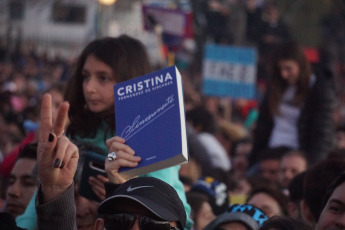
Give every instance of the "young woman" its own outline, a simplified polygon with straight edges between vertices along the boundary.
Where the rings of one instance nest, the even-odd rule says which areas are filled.
[[[66,132],[71,139],[90,143],[104,150],[104,156],[110,152],[115,151],[119,154],[119,149],[112,149],[110,148],[114,143],[120,145],[120,149],[127,149],[122,154],[134,154],[132,149],[126,145],[124,140],[116,136],[114,102],[114,92],[113,88],[114,84],[139,76],[149,73],[150,69],[149,59],[142,43],[138,40],[125,35],[114,38],[105,38],[96,40],[90,43],[82,52],[76,66],[75,72],[67,85],[65,98],[70,104],[69,116],[70,122]],[[184,204],[188,217],[190,212],[190,206],[187,204],[183,186],[178,177],[179,166],[175,166],[141,176],[152,176],[163,180],[173,186],[177,191]],[[128,166],[131,167],[136,166],[140,158],[136,157],[135,162],[118,165],[121,167]],[[193,222],[188,218],[186,228],[190,228]],[[127,178],[122,178],[118,183],[124,182]],[[90,182],[96,185],[97,181],[92,179]],[[110,138],[111,141],[106,146],[106,141]]]
[[[335,91],[332,78],[321,71],[313,73],[310,64],[306,58],[302,48],[295,42],[290,42],[282,45],[277,51],[272,65],[273,69],[272,78],[268,90],[261,104],[256,128],[254,131],[254,144],[251,156],[251,165],[257,161],[259,155],[263,150],[280,146],[285,146],[304,151],[309,162],[313,164],[326,156],[332,145],[332,137],[334,128],[332,115],[335,102]]]

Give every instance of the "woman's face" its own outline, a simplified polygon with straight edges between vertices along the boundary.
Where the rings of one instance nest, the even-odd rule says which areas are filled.
[[[114,73],[110,66],[109,66],[92,55],[89,55],[86,60],[82,71],[83,79],[83,94],[89,110],[92,112],[97,113],[105,112],[114,106],[114,92],[113,87],[116,82]]]
[[[278,66],[280,70],[280,74],[283,79],[290,85],[294,85],[297,83],[299,76],[300,69],[298,64],[296,61],[292,60],[282,60],[278,62]]]
[[[251,197],[251,199],[247,201],[247,205],[248,204],[252,205],[260,209],[269,217],[275,216],[276,215],[281,216],[282,214],[279,203],[272,197],[266,193],[260,192]]]
[[[195,227],[197,230],[201,230],[213,220],[214,220],[216,216],[215,216],[209,203],[208,202],[204,202],[202,205],[197,217],[196,216]]]

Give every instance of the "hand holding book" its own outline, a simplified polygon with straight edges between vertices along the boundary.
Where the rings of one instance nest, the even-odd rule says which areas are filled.
[[[132,168],[137,166],[141,159],[140,157],[136,156],[135,157],[135,152],[132,148],[125,144],[125,139],[122,138],[118,136],[115,136],[115,137],[108,139],[106,143],[109,150],[109,152],[115,152],[116,154],[116,159],[114,160],[110,160],[107,158],[105,162],[105,169],[110,182],[117,184],[123,183],[129,179],[130,178],[125,178],[124,175],[120,175],[118,170],[122,167],[128,167]]]

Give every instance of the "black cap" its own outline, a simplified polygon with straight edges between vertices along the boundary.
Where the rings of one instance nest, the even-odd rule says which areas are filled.
[[[186,213],[183,204],[174,188],[165,182],[159,179],[152,177],[138,177],[127,181],[119,186],[119,188],[115,190],[114,194],[110,194],[110,196],[100,203],[98,209],[98,213],[102,215],[105,214],[111,214],[115,211],[119,211],[120,207],[116,207],[116,204],[119,199],[127,198],[137,202],[142,205],[158,217],[164,220],[172,222],[174,221],[178,223],[180,227],[184,228],[186,223]]]

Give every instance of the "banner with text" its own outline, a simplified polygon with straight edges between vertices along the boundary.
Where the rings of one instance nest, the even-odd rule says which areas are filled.
[[[142,10],[143,14],[144,30],[152,31],[154,26],[157,24],[162,25],[163,33],[181,38],[193,38],[193,16],[192,12],[186,12],[181,10],[164,8],[158,6],[150,5],[143,5]]]
[[[228,46],[222,45],[208,44],[205,48],[205,52],[203,64],[203,92],[205,95],[222,96],[229,96],[233,98],[240,98],[253,99],[255,95],[256,72],[257,54],[256,49],[248,47]]]

